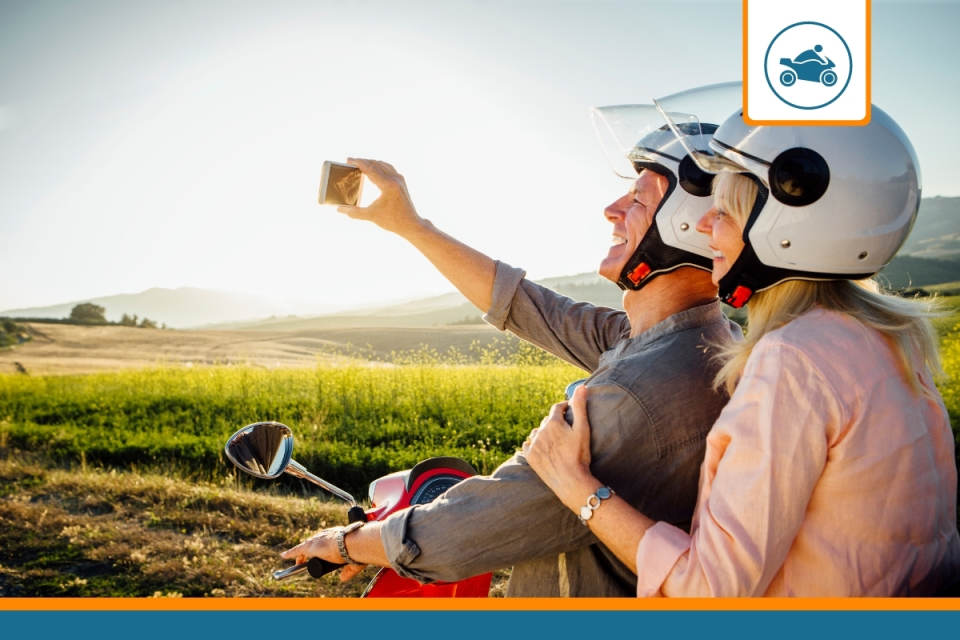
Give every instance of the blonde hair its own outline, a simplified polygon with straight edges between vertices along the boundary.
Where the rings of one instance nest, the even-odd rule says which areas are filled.
[[[741,341],[730,341],[717,345],[720,368],[714,380],[715,386],[732,394],[754,347],[765,334],[781,327],[815,307],[846,313],[865,325],[880,332],[891,347],[906,382],[917,394],[928,395],[932,392],[922,386],[913,372],[926,366],[935,375],[941,374],[937,335],[928,318],[938,314],[931,304],[882,292],[877,282],[872,278],[858,281],[844,280],[823,281],[793,280],[783,282],[755,294],[749,301],[746,338]],[[738,174],[720,173],[714,181],[714,198],[716,206],[736,220],[741,228],[745,225],[757,196],[758,187],[752,179]]]

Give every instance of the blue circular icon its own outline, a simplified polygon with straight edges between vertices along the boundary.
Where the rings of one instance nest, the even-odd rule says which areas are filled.
[[[825,24],[811,21],[804,21],[789,25],[776,34],[768,46],[764,59],[765,78],[770,89],[784,103],[797,109],[812,110],[822,108],[832,103],[841,96],[849,84],[852,73],[852,57],[847,43],[837,31]],[[775,57],[771,60],[771,52],[775,52]]]

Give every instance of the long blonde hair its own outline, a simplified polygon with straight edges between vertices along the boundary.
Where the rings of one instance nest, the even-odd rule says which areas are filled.
[[[937,335],[928,318],[938,315],[932,304],[884,293],[876,281],[871,278],[858,281],[843,280],[825,281],[792,280],[780,283],[757,293],[751,298],[748,307],[746,339],[717,345],[720,368],[714,380],[715,386],[732,394],[754,347],[765,334],[783,326],[815,307],[846,313],[865,325],[880,332],[891,347],[907,384],[918,394],[929,394],[928,390],[920,384],[914,372],[926,366],[935,376],[941,374]],[[717,206],[744,227],[757,195],[758,188],[754,181],[744,176],[731,173],[720,173],[714,181],[714,199]]]

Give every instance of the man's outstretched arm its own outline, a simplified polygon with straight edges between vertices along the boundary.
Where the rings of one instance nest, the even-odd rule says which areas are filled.
[[[419,216],[410,197],[403,177],[389,163],[371,160],[349,158],[348,162],[356,167],[381,190],[381,195],[367,207],[343,205],[336,209],[352,218],[371,221],[386,230],[395,233],[409,242],[417,249],[473,304],[485,313],[490,308],[495,274],[495,263],[491,258],[441,231],[429,221]]]

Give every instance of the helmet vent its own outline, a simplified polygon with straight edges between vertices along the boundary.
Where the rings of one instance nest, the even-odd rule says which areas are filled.
[[[863,251],[858,255],[858,259],[862,260],[868,257],[868,253],[867,251]]]
[[[786,150],[777,156],[771,164],[768,175],[771,194],[780,202],[790,206],[807,206],[817,201],[825,192],[829,183],[829,169],[823,157],[812,149],[799,147]]]

